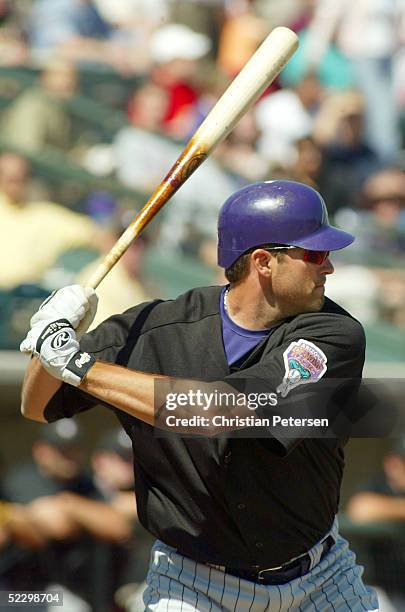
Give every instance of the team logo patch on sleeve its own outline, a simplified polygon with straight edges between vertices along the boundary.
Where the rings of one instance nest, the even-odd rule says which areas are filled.
[[[278,386],[276,390],[282,397],[286,397],[289,392],[296,387],[303,384],[315,383],[323,376],[327,369],[327,358],[321,349],[311,342],[303,339],[292,342],[284,352],[283,357],[285,368],[285,374],[282,383]]]

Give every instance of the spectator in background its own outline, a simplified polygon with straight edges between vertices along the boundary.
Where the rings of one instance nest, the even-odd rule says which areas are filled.
[[[148,0],[114,0],[114,3],[109,0],[95,0],[95,4],[101,15],[111,24],[124,24],[130,27],[133,25],[137,28],[141,27],[148,32],[153,30],[158,25],[168,20],[169,10],[168,4],[168,0],[153,0],[153,3]],[[170,22],[174,19],[169,19]]]
[[[324,154],[331,171],[340,182],[345,182],[348,190],[355,194],[360,190],[365,179],[380,167],[380,163],[376,154],[366,142],[364,128],[364,98],[359,92],[350,90],[329,95],[324,101],[320,109],[313,127],[313,137],[322,146]]]
[[[135,73],[146,74],[150,68],[149,40],[153,31],[168,19],[168,4],[167,0],[118,0],[95,0],[95,4],[103,18],[110,24],[111,28],[110,40],[111,54],[115,59],[115,63],[121,73],[125,76]]]
[[[258,128],[254,111],[251,110],[242,117],[224,141],[219,146],[219,157],[221,161],[221,166],[229,172],[239,181],[241,185],[252,182],[264,180],[269,170],[269,162],[258,152],[258,141],[260,137],[260,132]]]
[[[397,52],[405,41],[405,3],[386,0],[319,0],[309,30],[305,51],[308,62],[314,67],[318,65],[333,37],[339,48],[352,63],[355,73],[356,84],[364,95],[365,103],[366,140],[368,145],[377,152],[380,158],[386,161],[393,161],[397,156],[400,145],[398,108],[394,88],[393,72]]]
[[[92,578],[94,570],[93,543],[99,540],[103,542],[124,542],[129,536],[131,531],[127,518],[110,505],[100,500],[100,496],[90,477],[84,470],[84,459],[81,447],[81,435],[75,422],[68,418],[41,430],[41,436],[32,447],[32,461],[11,467],[4,477],[4,490],[8,500],[24,504],[35,527],[48,544],[37,559],[37,567],[27,566],[27,559],[23,557],[12,569],[15,579],[25,586],[29,580],[40,589],[51,583],[63,585],[73,594],[92,604],[98,592],[101,586],[93,583]],[[33,571],[32,575],[27,575],[28,571]],[[96,607],[92,609],[111,609]]]
[[[4,499],[1,494],[0,503],[0,588],[5,590],[30,589],[35,589],[44,585],[45,581],[41,581],[41,570],[38,563],[38,553],[47,543],[46,538],[41,534],[31,516],[28,507],[21,504],[16,504]]]
[[[399,439],[386,454],[383,459],[383,472],[378,478],[364,486],[362,491],[353,495],[347,506],[347,513],[354,522],[365,523],[376,521],[386,521],[405,522],[405,439]]]
[[[182,151],[183,147],[153,132],[158,130],[167,109],[168,97],[164,89],[149,81],[136,90],[132,98],[132,125],[119,131],[113,143],[113,150],[118,176],[122,183],[133,189],[149,193],[158,185]],[[166,250],[166,254],[186,252],[197,257],[201,243],[206,237],[213,238],[216,234],[218,204],[222,198],[226,199],[239,183],[221,168],[218,160],[222,157],[219,150],[210,156],[173,197],[169,205],[160,218],[159,245]]]
[[[38,564],[38,552],[46,545],[47,540],[41,533],[30,515],[28,506],[10,501],[4,486],[4,469],[1,456],[0,458],[0,588],[5,590],[22,589],[35,589],[40,583],[41,579]],[[38,570],[36,576],[34,567]]]
[[[101,247],[105,239],[105,234],[90,219],[51,202],[27,202],[28,183],[30,174],[30,165],[23,157],[10,152],[0,154],[0,216],[1,220],[0,233],[0,254],[4,262],[9,262],[0,270],[0,287],[8,289],[23,283],[39,283],[44,273],[61,253],[72,248],[82,246]]]
[[[33,53],[44,51],[53,53],[63,46],[74,43],[83,48],[88,44],[98,40],[104,40],[108,38],[111,30],[108,24],[101,16],[92,0],[36,0],[32,7],[28,22],[28,31],[29,39]]]
[[[101,65],[108,66],[124,74],[143,71],[145,67],[144,41],[130,40],[116,36],[117,26],[110,23],[101,15],[94,0],[36,0],[32,7],[31,12],[26,24],[32,57],[41,64],[53,56],[58,55],[87,66]]]
[[[196,108],[199,94],[195,84],[199,66],[199,61],[207,54],[211,47],[211,43],[207,36],[193,31],[185,25],[172,23],[164,26],[154,32],[150,40],[150,53],[153,64],[151,72],[152,81],[166,92],[168,97],[168,103],[163,120],[163,128],[166,133],[178,139],[183,139],[189,134]]]
[[[395,256],[400,255],[405,256],[405,174],[399,167],[388,167],[371,175],[365,182],[361,194],[361,207],[371,215],[374,232],[370,231],[369,238],[369,248]]]
[[[213,45],[211,52],[212,57],[216,55],[218,43],[219,31],[221,27],[224,7],[230,0],[177,0],[174,2],[171,0],[166,0],[168,11],[168,22],[183,24],[197,32],[206,35],[211,41]]]
[[[0,65],[7,66],[17,66],[25,63],[28,58],[28,50],[24,38],[22,28],[22,21],[20,13],[19,6],[16,7],[17,2],[10,0],[0,0],[0,44],[1,50],[0,61]]]
[[[90,329],[94,329],[97,325],[109,317],[119,312],[123,312],[137,304],[151,300],[142,280],[142,268],[147,240],[146,236],[142,235],[132,243],[122,257],[115,265],[97,289],[97,294],[99,298],[99,305],[96,316]],[[84,286],[101,261],[103,256],[81,269],[76,281]],[[116,239],[118,239],[124,229],[120,225],[119,230],[109,244],[104,245],[106,252],[112,247]]]
[[[19,95],[8,107],[3,113],[0,126],[2,139],[8,146],[17,148],[28,153],[40,153],[48,147],[54,147],[68,153],[73,145],[73,138],[72,119],[65,104],[76,94],[77,84],[77,75],[75,65],[67,60],[54,59],[43,69],[37,86],[28,88]]]
[[[101,437],[97,442],[96,447],[91,456],[91,464],[93,475],[93,483],[104,499],[108,500],[121,509],[124,513],[133,518],[136,517],[136,504],[134,488],[134,476],[132,452],[130,439],[122,428],[118,429],[114,428]]]
[[[308,33],[308,27],[312,22],[314,13],[319,0],[298,0],[296,11],[285,20],[281,22],[289,27],[299,35],[299,47],[285,67],[279,77],[280,82],[283,87],[292,87],[298,82],[309,72],[315,72],[324,88],[329,91],[337,91],[355,86],[353,70],[350,62],[335,45],[333,40],[328,43],[320,60],[315,65],[308,59],[307,46],[308,42],[311,38]]]
[[[295,144],[297,155],[296,161],[288,170],[288,176],[294,180],[304,182],[319,191],[328,203],[328,210],[332,216],[343,207],[348,207],[357,205],[357,193],[351,190],[343,176],[336,175],[333,171],[324,152],[320,146],[312,136],[307,136],[298,140]]]
[[[342,300],[346,308],[353,306],[352,311],[364,322],[374,323],[379,320],[405,328],[405,274],[404,270],[405,254],[405,173],[397,167],[387,167],[372,174],[366,179],[357,197],[355,209],[342,208],[337,211],[335,217],[338,224],[355,233],[356,240],[350,255],[350,261],[352,265],[341,268],[337,266],[328,290],[331,298]]]
[[[255,10],[255,0],[238,0],[235,2],[225,4],[225,17],[219,39],[217,61],[220,68],[231,78],[235,77],[244,66],[270,31],[269,24],[265,20],[258,16]]]
[[[267,0],[256,0],[255,4],[255,8],[258,14],[264,18],[267,22],[273,26],[290,23],[300,14],[301,8],[301,3],[305,0],[273,0],[270,2]]]
[[[2,485],[4,470],[1,456],[0,458],[0,548],[1,554],[4,554],[4,550],[10,542],[15,542],[23,547],[35,549],[40,548],[45,544],[45,540],[33,524],[28,511],[20,504],[11,503],[7,498]],[[1,581],[2,566],[0,562],[0,585]]]
[[[165,120],[170,111],[170,95],[166,88],[159,82],[154,82],[152,78],[144,80],[143,84],[138,86],[130,97],[128,103],[128,117],[131,124],[136,127],[152,132],[166,133]],[[195,82],[199,95],[194,104],[185,108],[178,125],[181,130],[181,139],[188,140],[209,112],[229,84],[225,75],[214,66],[204,64],[196,75]]]
[[[368,543],[368,554],[373,560],[376,571],[375,582],[386,590],[395,610],[399,611],[405,609],[405,565],[403,527],[405,523],[405,438],[395,441],[383,458],[382,465],[382,473],[372,481],[364,485],[361,490],[353,495],[349,501],[346,510],[349,517],[353,522],[362,525],[385,522],[398,527],[398,535],[371,538]]]
[[[91,463],[93,471],[93,481],[105,501],[109,503],[129,521],[132,527],[132,535],[126,546],[116,547],[110,551],[117,592],[116,597],[117,602],[123,607],[127,607],[129,599],[133,607],[135,601],[140,603],[139,607],[132,610],[142,609],[142,594],[145,587],[144,583],[148,569],[150,552],[154,539],[138,522],[134,485],[134,473],[132,452],[130,439],[123,430],[114,428],[101,438],[91,456]]]
[[[295,143],[298,139],[311,134],[323,95],[323,91],[318,79],[314,74],[308,74],[292,89],[284,89],[269,95],[261,100],[256,107],[256,119],[258,127],[262,134],[259,144],[259,151],[271,164],[289,167],[296,159],[296,152]]]
[[[169,100],[167,92],[161,86],[150,81],[146,80],[143,84],[137,87],[130,97],[128,104],[128,119],[132,125],[141,129],[152,132],[161,132],[163,128],[163,120],[167,113],[168,109]]]
[[[46,541],[38,530],[30,515],[29,511],[23,505],[9,502],[0,498],[0,551],[4,550],[5,546],[10,542],[14,542],[23,547],[31,549],[38,549],[45,545]]]
[[[129,105],[129,117],[131,125],[123,128],[117,134],[113,142],[113,150],[118,178],[127,186],[147,193],[157,185],[166,173],[170,163],[174,159],[179,148],[173,143],[163,139],[159,133],[168,108],[169,101],[167,92],[160,86],[147,80],[132,94]]]
[[[356,231],[357,240],[353,252],[357,252],[360,257],[363,253],[365,264],[369,260],[374,264],[380,265],[402,267],[402,259],[405,253],[405,174],[399,167],[387,167],[370,175],[364,183],[361,190],[357,195],[357,204],[355,210],[343,210],[338,213],[340,221],[350,227],[351,231]]]
[[[381,319],[405,328],[405,273],[404,269],[405,257],[405,173],[397,167],[390,167],[371,175],[365,183],[361,194],[360,201],[362,207],[356,219],[359,240],[357,249],[360,254],[364,252],[364,261],[374,264],[373,272],[379,286],[379,315]]]
[[[82,435],[76,423],[72,420],[66,419],[40,430],[41,436],[34,443],[32,449],[32,461],[12,467],[5,474],[3,486],[5,493],[10,500],[19,503],[28,503],[35,499],[47,496],[53,496],[65,491],[69,491],[75,494],[95,497],[95,489],[89,476],[84,473],[84,457],[80,446],[82,442]]]
[[[316,7],[318,0],[299,0],[296,10],[293,15],[291,15],[289,23],[287,25],[297,33],[307,28],[311,22],[313,18],[314,11]]]

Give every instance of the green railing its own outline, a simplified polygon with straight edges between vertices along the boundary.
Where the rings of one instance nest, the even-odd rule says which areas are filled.
[[[147,194],[127,187],[114,178],[97,177],[86,170],[61,151],[49,146],[40,153],[29,153],[14,146],[10,146],[0,138],[0,153],[6,151],[13,151],[31,162],[33,174],[48,181],[52,185],[58,185],[65,194],[69,192],[69,186],[72,190],[72,196],[58,198],[63,203],[75,207],[76,199],[80,200],[89,190],[107,191],[119,198],[125,198],[129,200],[131,209],[135,212],[141,208],[148,198]]]

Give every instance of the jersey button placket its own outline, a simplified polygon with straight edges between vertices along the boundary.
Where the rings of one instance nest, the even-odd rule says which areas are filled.
[[[224,465],[227,466],[229,465],[231,461],[232,451],[229,450],[225,455],[224,458]]]

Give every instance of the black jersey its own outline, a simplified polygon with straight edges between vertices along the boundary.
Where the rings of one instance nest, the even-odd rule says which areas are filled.
[[[342,441],[304,438],[278,438],[276,448],[273,437],[246,438],[227,436],[208,438],[173,435],[157,436],[153,427],[125,413],[114,410],[133,442],[137,504],[140,522],[156,537],[197,561],[226,565],[274,567],[308,550],[330,529],[337,511],[344,463]],[[221,286],[191,290],[175,300],[142,304],[110,319],[82,338],[81,347],[101,360],[122,365],[139,371],[207,381],[224,380],[230,383],[242,376],[247,380],[271,380],[279,383],[280,396],[291,396],[290,391],[308,376],[332,380],[360,380],[364,361],[365,338],[361,325],[338,305],[327,299],[321,312],[301,314],[283,321],[234,372],[229,369],[224,350],[221,331],[220,300]],[[48,421],[71,416],[101,402],[73,386],[64,384],[46,406],[45,416]]]

